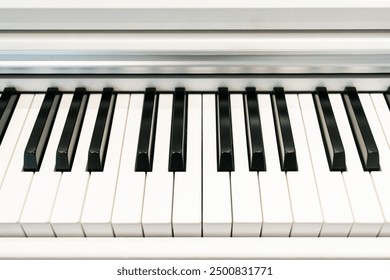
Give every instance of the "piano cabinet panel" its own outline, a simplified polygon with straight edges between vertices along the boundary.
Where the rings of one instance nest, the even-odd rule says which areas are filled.
[[[364,75],[359,74],[341,75],[230,75],[213,75],[208,75],[84,75],[8,75],[0,76],[0,89],[7,87],[15,87],[17,91],[33,93],[45,93],[48,87],[58,87],[60,91],[73,92],[78,87],[85,87],[88,92],[97,92],[101,93],[103,88],[108,87],[112,87],[115,91],[126,92],[135,92],[144,93],[145,89],[149,87],[154,87],[159,92],[173,92],[176,87],[185,87],[187,92],[217,92],[218,87],[228,87],[229,91],[233,91],[244,92],[246,87],[255,87],[258,92],[271,92],[274,87],[283,87],[286,92],[292,91],[296,93],[313,92],[317,87],[321,86],[326,87],[329,92],[341,92],[348,86],[356,87],[359,93],[370,92],[386,92],[390,84],[390,74]]]
[[[0,259],[390,259],[390,238],[385,238],[0,238]]]

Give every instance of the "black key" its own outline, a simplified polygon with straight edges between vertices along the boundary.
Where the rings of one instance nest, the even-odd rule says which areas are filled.
[[[57,150],[56,157],[56,171],[71,171],[72,166],[75,153],[85,113],[88,100],[88,95],[85,88],[76,88],[63,130]]]
[[[246,122],[247,143],[249,160],[249,167],[251,171],[266,171],[266,166],[264,150],[263,139],[260,119],[258,102],[256,90],[254,87],[248,87],[243,97],[244,99],[244,107]]]
[[[380,170],[379,157],[379,152],[366,117],[359,98],[356,88],[352,87],[346,87],[342,95],[344,103],[348,117],[352,130],[354,137],[356,146],[357,146],[362,164],[365,171],[376,171]]]
[[[11,97],[13,95],[17,93],[15,89],[10,87],[9,88],[5,88],[0,98],[0,118],[1,118],[4,112]]]
[[[61,98],[61,94],[59,92],[57,88],[49,88],[45,96],[29,139],[24,153],[24,171],[39,171],[40,166],[46,149],[47,144],[58,109]]]
[[[155,136],[157,120],[158,98],[155,88],[146,88],[143,107],[138,145],[137,150],[136,160],[135,171],[140,171],[147,172],[152,171],[154,148]]]
[[[88,158],[87,169],[89,172],[98,171],[103,171],[109,138],[116,99],[116,95],[114,92],[113,88],[104,88],[101,99],[95,124],[93,133],[89,149]]]
[[[272,95],[271,96],[275,126],[276,134],[278,141],[279,153],[282,171],[298,171],[298,167],[297,163],[295,146],[286,102],[285,97],[284,89],[281,87],[275,87]]]
[[[1,117],[2,116],[9,101],[10,96],[16,91],[14,88],[5,88],[0,98],[0,119]]]
[[[388,88],[388,89],[384,94],[385,99],[388,107],[390,110],[390,88]]]
[[[346,171],[345,153],[343,145],[335,119],[331,105],[328,95],[327,89],[324,87],[317,87],[313,97],[318,119],[319,124],[326,153],[330,170],[333,171]]]
[[[186,171],[186,154],[187,132],[187,95],[184,88],[176,88],[175,90],[173,102],[173,108],[171,128],[170,153],[169,164],[169,171],[177,172],[178,171]]]
[[[216,97],[216,109],[217,117],[216,115],[217,127],[217,142],[218,164],[218,171],[234,171],[234,153],[233,148],[232,127],[231,122],[230,99],[228,89],[224,87],[218,88],[218,93]]]
[[[5,88],[0,98],[0,144],[1,144],[9,123],[14,111],[20,95],[14,88]]]

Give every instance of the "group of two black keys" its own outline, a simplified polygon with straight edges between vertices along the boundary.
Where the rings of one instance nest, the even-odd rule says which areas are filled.
[[[48,88],[24,153],[24,171],[38,171],[41,164],[60,101],[62,95],[57,88]],[[342,94],[347,113],[359,152],[364,169],[370,171],[379,170],[379,153],[355,88],[347,87]],[[330,170],[335,171],[346,171],[345,153],[326,88],[321,87],[316,89],[313,96]],[[83,121],[89,95],[85,88],[76,88],[56,154],[56,171],[71,171],[73,161]],[[94,128],[88,155],[87,171],[103,171],[116,98],[116,94],[112,88],[104,88]],[[152,171],[155,134],[157,121],[158,97],[155,88],[146,88],[144,95],[144,100],[136,159],[135,170],[145,172]],[[275,132],[278,140],[281,170],[286,171],[297,171],[298,167],[294,142],[283,88],[276,87],[271,94],[275,125]],[[266,171],[266,164],[256,88],[250,87],[243,94],[246,123],[248,158],[250,171]],[[185,171],[186,161],[187,113],[187,94],[184,88],[176,88],[174,93],[169,162],[169,171]],[[234,171],[234,155],[231,120],[229,92],[227,88],[219,88],[216,94],[217,150],[218,171]],[[0,98],[0,144],[2,140],[20,94],[13,88],[6,88]],[[390,108],[390,95],[389,91],[384,95]]]

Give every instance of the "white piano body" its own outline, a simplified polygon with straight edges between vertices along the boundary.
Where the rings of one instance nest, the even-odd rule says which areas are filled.
[[[154,0],[132,1],[80,1],[72,0],[59,2],[43,0],[29,1],[2,0],[0,7],[0,88],[13,87],[22,92],[44,91],[49,87],[57,87],[62,91],[72,92],[77,87],[85,87],[90,91],[100,91],[105,87],[113,87],[117,91],[143,91],[148,87],[155,87],[160,91],[171,91],[176,87],[185,87],[187,91],[214,92],[219,87],[227,87],[232,91],[242,91],[247,87],[255,87],[259,91],[269,91],[276,87],[283,87],[287,91],[311,91],[319,86],[325,86],[330,91],[341,91],[349,85],[366,92],[384,92],[389,88],[390,62],[390,38],[389,1],[288,1],[222,1],[216,0],[200,1]],[[311,258],[390,259],[390,237],[367,237],[363,235],[358,237],[114,237],[6,237],[0,238],[0,258],[66,258],[103,258],[143,259],[152,258],[251,258],[294,259]],[[384,214],[384,226],[390,222]]]

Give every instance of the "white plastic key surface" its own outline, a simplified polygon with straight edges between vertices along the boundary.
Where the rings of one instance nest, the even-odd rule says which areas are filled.
[[[383,132],[385,135],[387,143],[390,149],[390,111],[385,99],[383,95],[381,94],[371,94],[371,98],[374,104],[376,112],[380,121]]]
[[[310,150],[310,155],[322,209],[324,221],[320,236],[323,237],[347,237],[353,223],[353,218],[349,203],[348,196],[344,184],[341,172],[337,171],[330,171],[326,156],[325,148],[322,140],[312,95],[306,94],[300,94],[299,99],[302,117],[305,127],[307,143]]]
[[[366,115],[368,122],[376,143],[378,149],[381,169],[380,171],[374,171],[370,172],[376,192],[381,208],[384,219],[384,223],[379,234],[381,237],[385,236],[390,237],[390,190],[389,186],[390,178],[390,151],[383,131],[377,112],[371,99],[374,95],[377,96],[380,94],[370,94],[360,94],[359,97]],[[384,104],[388,110],[387,104]]]
[[[258,97],[260,116],[263,134],[264,148],[266,163],[266,172],[258,172],[260,186],[263,218],[262,237],[268,237],[272,236],[281,237],[287,237],[290,233],[293,221],[289,196],[289,192],[285,173],[281,171],[277,144],[276,139],[274,122],[270,96],[267,94],[259,94]]]
[[[174,181],[174,186],[173,209],[172,217],[173,233],[175,237],[200,237],[202,229],[202,199],[201,195],[202,187],[202,169],[202,114],[202,95],[189,94],[188,97],[187,146],[187,159],[185,172],[175,172]]]
[[[385,141],[387,145],[387,149],[382,144],[380,148],[379,146],[380,158],[381,172],[373,172],[372,177],[374,181],[374,185],[376,186],[377,192],[385,220],[385,223],[381,230],[379,236],[388,236],[390,231],[388,222],[388,218],[387,213],[389,213],[389,209],[390,205],[385,203],[388,194],[389,189],[387,185],[390,179],[388,174],[389,170],[388,163],[388,157],[390,145],[390,111],[385,99],[382,94],[371,94],[371,98],[374,105],[376,113],[379,119],[381,127],[385,137]],[[378,186],[385,186],[385,188],[378,188]]]
[[[24,152],[39,111],[44,98],[44,94],[36,94],[28,114],[14,152],[6,175],[0,190],[0,236],[24,237],[25,235],[20,223],[20,218],[29,189],[34,172],[23,172],[23,166]]]
[[[115,195],[118,171],[122,149],[122,145],[127,116],[129,101],[129,94],[118,94],[115,107],[109,139],[103,172],[91,172],[89,183],[84,205],[81,221],[84,231],[87,237],[105,237],[114,236],[111,221],[112,212]]]
[[[346,154],[346,159],[347,171],[343,172],[343,176],[354,218],[354,223],[350,232],[349,236],[354,237],[373,237],[377,236],[384,222],[379,204],[369,172],[364,172],[356,147],[343,103],[340,95],[330,94],[329,96],[339,130],[343,143]]]
[[[84,232],[80,221],[89,179],[90,173],[86,171],[86,168],[88,156],[88,150],[92,135],[101,97],[101,94],[91,94],[89,98],[80,135],[71,172],[64,172],[61,179],[50,221],[57,237],[84,237]]]
[[[19,99],[7,129],[0,147],[0,189],[12,157],[14,151],[17,143],[14,139],[19,139],[20,134],[27,115],[34,97],[34,95],[30,94],[22,94]]]
[[[234,150],[235,170],[231,172],[230,177],[231,183],[232,217],[233,215],[232,237],[259,237],[262,226],[262,212],[258,177],[256,171],[249,171],[247,146],[245,126],[245,121],[243,99],[242,94],[230,94],[231,106],[231,116]]]
[[[208,237],[227,237],[231,235],[232,223],[231,192],[229,176],[229,172],[217,172],[217,154],[216,145],[217,141],[216,132],[216,109],[215,94],[203,94],[203,100],[203,172],[203,236]]]
[[[39,171],[34,173],[29,192],[28,194],[20,221],[25,232],[28,237],[53,237],[55,236],[52,228],[50,224],[50,219],[62,172],[55,171],[56,152],[72,99],[72,94],[64,94],[61,100],[52,130],[49,139],[45,154]]]
[[[312,168],[311,161],[306,139],[306,134],[303,126],[298,98],[297,94],[286,94],[286,99],[291,125],[296,150],[296,154],[298,167],[298,171],[287,172],[287,177],[294,222],[292,227],[291,236],[302,236],[312,237],[319,236],[323,222],[324,222],[316,184]]]
[[[112,217],[112,223],[114,231],[116,237],[143,237],[143,231],[141,222],[144,194],[145,176],[145,172],[134,172],[137,147],[140,127],[144,96],[143,94],[131,94],[130,99],[129,110],[126,123],[126,129],[124,138],[120,165],[119,170],[116,193]]]
[[[172,236],[172,208],[173,186],[173,172],[168,171],[169,157],[169,147],[170,139],[173,98],[172,94],[162,94],[159,98],[154,154],[153,171],[147,172],[145,188],[144,203],[142,217],[142,224],[145,237],[167,237]]]

